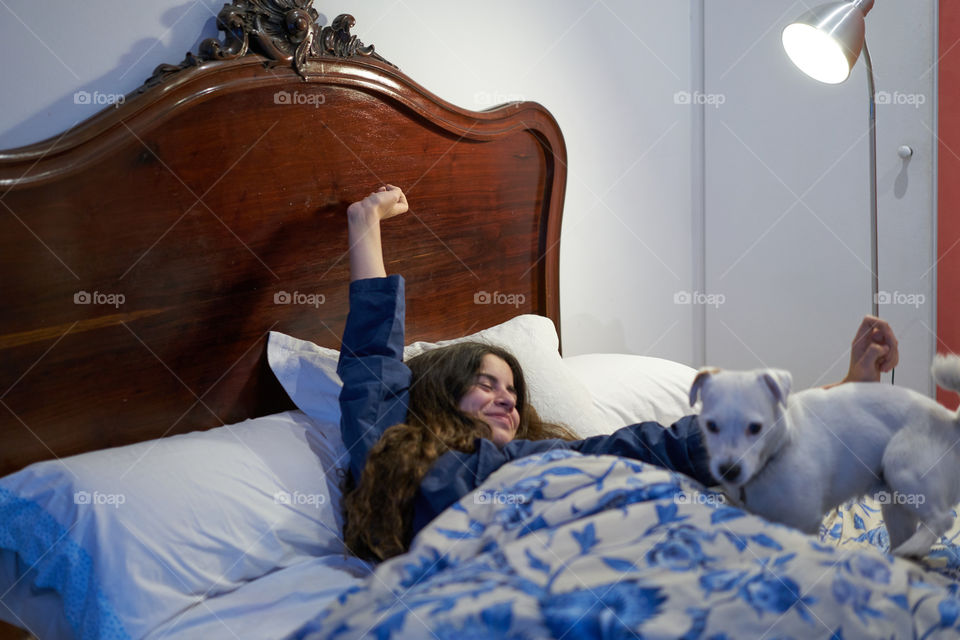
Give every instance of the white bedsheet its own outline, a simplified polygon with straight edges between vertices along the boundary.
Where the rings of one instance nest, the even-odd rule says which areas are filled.
[[[176,639],[230,640],[245,639],[268,640],[285,637],[313,618],[342,591],[361,582],[370,572],[369,565],[354,557],[324,556],[298,563],[256,579],[231,592],[207,599],[198,596],[197,604],[176,618],[158,627],[147,636],[147,640]]]

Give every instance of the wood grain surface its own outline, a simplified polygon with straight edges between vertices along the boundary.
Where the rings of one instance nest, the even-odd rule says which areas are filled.
[[[557,123],[541,105],[525,102],[476,113],[445,103],[386,62],[370,58],[307,60],[298,73],[288,65],[255,54],[189,67],[53,139],[0,155],[0,476],[33,462],[229,423],[292,407],[265,363],[266,333],[272,329],[337,348],[347,312],[346,206],[386,181],[406,189],[412,213],[383,225],[387,270],[408,278],[408,340],[452,338],[488,327],[521,313],[540,313],[559,323],[558,276],[560,223],[566,175],[565,147]]]

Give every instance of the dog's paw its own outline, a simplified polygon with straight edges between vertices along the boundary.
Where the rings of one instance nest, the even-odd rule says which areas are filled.
[[[921,526],[910,538],[895,548],[892,553],[898,557],[911,558],[921,558],[925,556],[934,542],[937,540],[938,536],[927,528]]]

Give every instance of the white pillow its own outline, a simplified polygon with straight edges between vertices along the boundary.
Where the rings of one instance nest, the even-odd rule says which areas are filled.
[[[339,394],[342,383],[337,373],[339,352],[271,330],[268,337],[267,354],[269,366],[290,398],[299,409],[322,424],[336,424],[338,439],[340,418]]]
[[[502,346],[515,355],[523,370],[529,388],[530,402],[544,420],[565,425],[584,437],[597,433],[595,425],[600,418],[588,389],[566,366],[559,354],[559,340],[553,323],[545,317],[534,315],[521,315],[499,325],[465,337],[435,343],[417,342],[405,347],[404,358],[408,359],[431,349],[469,340]],[[268,341],[268,360],[279,381],[298,408],[310,415],[331,423],[329,409],[337,402],[341,383],[335,372],[338,352],[271,331]],[[335,412],[339,421],[339,407]]]
[[[0,619],[29,627],[43,637],[137,638],[208,598],[234,589],[277,569],[321,555],[344,553],[337,467],[346,465],[347,457],[336,425],[318,425],[297,410],[233,425],[35,464],[0,480],[0,594],[4,594]]]
[[[655,421],[668,426],[682,417],[696,412],[689,404],[689,390],[697,370],[683,364],[659,358],[626,354],[588,354],[563,358],[570,371],[574,372],[592,393],[595,407],[601,418],[599,433],[610,433],[626,425],[647,421]]]

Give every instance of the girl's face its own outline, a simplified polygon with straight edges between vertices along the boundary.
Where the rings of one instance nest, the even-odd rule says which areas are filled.
[[[465,413],[479,418],[489,426],[492,434],[491,439],[497,446],[502,446],[513,440],[519,425],[519,415],[515,405],[517,399],[512,370],[506,362],[497,356],[488,353],[484,357],[473,384],[461,398],[458,405],[459,409]]]

